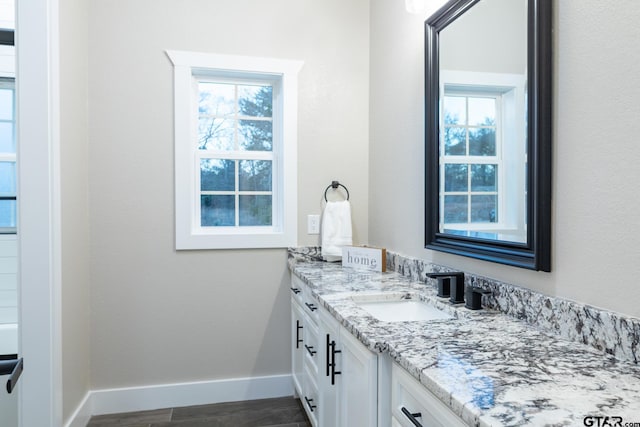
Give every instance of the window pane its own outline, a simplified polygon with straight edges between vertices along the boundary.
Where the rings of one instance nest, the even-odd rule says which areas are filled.
[[[241,160],[239,167],[239,191],[272,191],[272,161],[252,160]]]
[[[272,122],[267,120],[239,120],[239,144],[240,148],[251,151],[272,151],[272,141],[273,137],[272,132]]]
[[[17,223],[16,218],[16,200],[0,200],[0,227],[10,227],[15,228]]]
[[[273,95],[273,91],[271,86],[238,86],[239,106],[241,115],[253,117],[272,117]]]
[[[14,93],[12,89],[0,89],[0,120],[13,120],[13,93]]]
[[[16,196],[16,162],[0,162],[0,196]]]
[[[464,164],[445,164],[445,191],[449,192],[454,191],[468,191],[468,177],[467,175],[468,165]]]
[[[272,196],[266,195],[239,195],[239,222],[240,226],[268,226],[272,225]]]
[[[496,156],[496,133],[495,128],[477,128],[475,129],[470,129],[469,134],[469,155],[486,156]]]
[[[201,175],[201,191],[235,191],[235,166],[236,162],[232,160],[212,159],[201,159],[200,163]]]
[[[475,164],[471,166],[471,191],[497,191],[497,165],[487,164]]]
[[[466,155],[466,128],[462,127],[445,127],[444,141],[445,155]]]
[[[496,116],[496,101],[492,98],[468,98],[469,112],[469,126],[486,125],[494,125]]]
[[[235,196],[231,195],[201,195],[201,226],[235,226]]]
[[[13,136],[13,130],[14,124],[11,122],[0,122],[0,152],[7,153],[16,153],[15,140]]]
[[[199,118],[198,127],[198,148],[202,150],[234,150],[234,120],[230,119]]]
[[[444,121],[445,125],[452,124],[466,125],[466,98],[464,97],[445,96],[443,105],[444,115]]]
[[[198,86],[199,92],[199,115],[214,115],[218,117],[234,116],[236,111],[235,98],[235,85],[229,84],[199,82]]]
[[[467,223],[468,206],[468,196],[463,196],[458,195],[454,196],[445,196],[444,201],[444,223]]]
[[[497,195],[471,195],[471,222],[487,222],[494,223],[498,221],[497,214],[498,211],[497,206]]]

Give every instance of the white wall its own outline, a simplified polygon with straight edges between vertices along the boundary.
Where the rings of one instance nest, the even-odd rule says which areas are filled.
[[[527,18],[527,0],[485,0],[475,5],[440,32],[440,68],[448,70],[473,71],[513,74],[526,74]]]
[[[424,249],[424,196],[423,17],[406,14],[402,2],[390,0],[371,0],[371,116],[369,238],[371,244],[382,245],[408,255],[563,297],[634,316],[640,316],[640,288],[635,279],[640,273],[639,217],[640,203],[636,183],[640,181],[640,169],[637,164],[640,152],[637,136],[640,132],[640,103],[640,52],[635,45],[640,36],[640,2],[626,2],[623,8],[615,0],[563,0],[554,2],[554,80],[553,251],[551,273],[534,272],[432,251]],[[386,175],[373,173],[385,169]]]
[[[299,245],[317,244],[317,237],[306,235],[306,214],[319,213],[324,189],[335,178],[348,185],[352,197],[356,242],[368,240],[368,102],[369,4],[367,0],[313,2],[309,0],[238,1],[206,0],[136,0],[120,2],[93,0],[89,7],[89,162],[91,258],[91,389],[290,373],[289,339],[290,295],[285,250],[174,251],[172,67],[164,52],[168,49],[279,57],[305,61],[299,79]]]
[[[88,86],[87,2],[83,0],[59,0],[60,58],[60,165],[62,250],[61,293],[63,420],[67,420],[89,390],[90,379],[90,330],[89,237],[88,112],[87,108]]]

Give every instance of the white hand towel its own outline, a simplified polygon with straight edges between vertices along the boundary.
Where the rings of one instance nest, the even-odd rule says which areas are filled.
[[[327,201],[322,218],[322,223],[321,246],[323,258],[327,261],[340,261],[342,258],[342,246],[347,246],[352,245],[352,235],[351,210],[349,201]]]

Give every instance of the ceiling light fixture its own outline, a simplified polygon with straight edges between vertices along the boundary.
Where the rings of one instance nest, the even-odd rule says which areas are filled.
[[[420,14],[425,12],[426,8],[426,4],[427,0],[405,0],[405,4],[407,12],[414,14]]]

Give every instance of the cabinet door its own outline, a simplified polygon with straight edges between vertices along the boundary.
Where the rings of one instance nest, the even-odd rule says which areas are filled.
[[[341,351],[337,356],[338,366],[341,373],[339,380],[338,398],[339,404],[339,426],[350,427],[366,427],[377,426],[377,355],[368,350],[347,331],[341,327],[340,337]]]
[[[319,413],[320,425],[330,427],[337,426],[338,413],[338,395],[337,391],[339,374],[336,374],[337,368],[334,364],[339,355],[338,351],[340,347],[339,340],[340,327],[338,322],[322,307],[319,311],[319,337],[321,342],[319,362],[318,383],[320,398],[322,404]]]
[[[305,316],[302,308],[295,298],[291,298],[291,303],[292,319],[291,326],[292,348],[292,372],[294,383],[294,385],[299,396],[302,396],[303,392],[303,371],[304,351],[305,351],[303,338],[304,330],[304,318]]]

